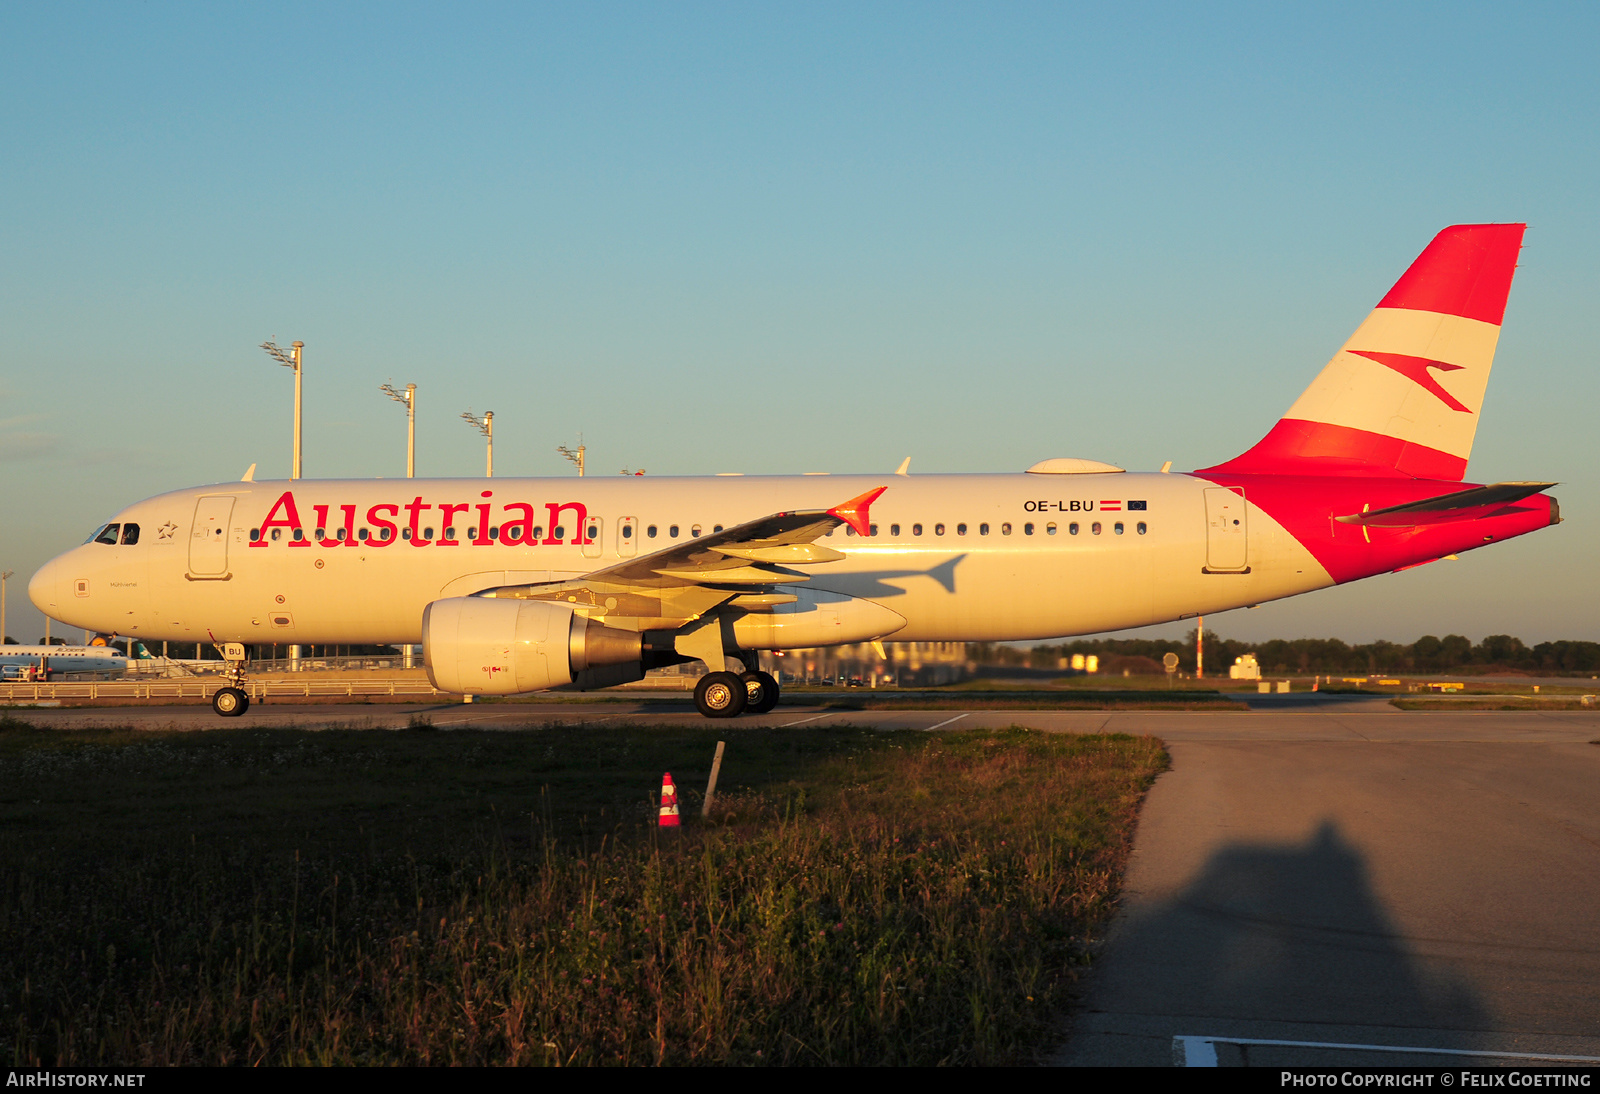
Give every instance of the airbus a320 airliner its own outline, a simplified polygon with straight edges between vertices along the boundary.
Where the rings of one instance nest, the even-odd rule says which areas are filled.
[[[1278,423],[1253,448],[1223,464],[1186,473],[1135,473],[1088,459],[1050,459],[1018,474],[587,479],[307,480],[229,483],[164,494],[133,505],[33,576],[28,594],[45,614],[76,627],[150,640],[211,641],[230,650],[234,684],[215,693],[218,714],[242,714],[245,643],[421,643],[434,686],[457,693],[516,694],[557,687],[598,688],[638,679],[653,667],[700,659],[709,669],[694,694],[700,711],[713,718],[773,708],[779,683],[759,669],[754,651],[870,641],[998,641],[1038,639],[1135,627],[1250,605],[1423,564],[1560,522],[1545,482],[1463,483],[1525,225],[1451,226],[1437,235]]]

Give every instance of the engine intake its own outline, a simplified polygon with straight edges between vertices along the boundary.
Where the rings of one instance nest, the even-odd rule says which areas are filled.
[[[642,662],[641,634],[608,627],[575,612],[571,605],[540,601],[463,597],[438,600],[425,607],[422,626],[424,663],[431,683],[441,691],[478,694],[518,694],[571,684],[577,676],[598,667]]]

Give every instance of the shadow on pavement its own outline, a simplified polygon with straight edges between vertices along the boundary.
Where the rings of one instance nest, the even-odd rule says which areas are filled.
[[[1217,852],[1190,886],[1172,901],[1143,910],[1136,907],[1113,931],[1062,1061],[1074,1064],[1169,1064],[1174,1035],[1254,1037],[1471,1048],[1456,1031],[1484,1030],[1487,1016],[1475,992],[1450,972],[1418,961],[1372,891],[1363,858],[1329,820],[1302,845],[1233,845]]]

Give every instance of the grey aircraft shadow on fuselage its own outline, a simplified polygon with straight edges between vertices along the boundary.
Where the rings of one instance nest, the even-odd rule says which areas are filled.
[[[819,589],[874,600],[906,595],[907,590],[886,582],[915,577],[931,578],[952,595],[956,592],[955,569],[968,556],[965,552],[925,570],[885,570],[833,575],[820,575],[814,586]]]

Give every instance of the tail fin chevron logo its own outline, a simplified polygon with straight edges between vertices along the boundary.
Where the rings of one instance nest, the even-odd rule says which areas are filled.
[[[1471,414],[1470,409],[1445,390],[1427,370],[1432,367],[1443,371],[1458,371],[1464,366],[1404,354],[1367,350],[1351,350],[1356,355],[1367,358],[1393,369],[1432,393],[1453,410]]]

